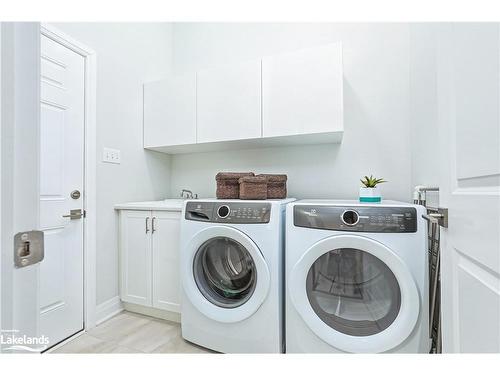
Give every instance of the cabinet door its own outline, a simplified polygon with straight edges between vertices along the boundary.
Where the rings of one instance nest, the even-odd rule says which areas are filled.
[[[198,143],[255,138],[261,138],[261,62],[258,60],[222,68],[208,69],[197,73],[197,139]]]
[[[193,72],[193,74],[174,77],[164,80],[144,84],[144,147],[164,146],[173,145],[192,144],[196,143],[196,76]]]
[[[121,286],[121,298],[123,301],[147,306],[151,306],[152,297],[151,278],[151,211],[132,211],[122,210],[120,216],[120,230]]]
[[[262,63],[263,126],[263,137],[269,137],[339,131],[343,130],[343,94],[342,51],[340,43],[325,46],[310,48],[294,52],[263,58]]]
[[[153,211],[153,232],[152,236],[153,260],[153,307],[175,312],[180,312],[180,293],[179,270],[179,248],[180,220],[181,212]]]

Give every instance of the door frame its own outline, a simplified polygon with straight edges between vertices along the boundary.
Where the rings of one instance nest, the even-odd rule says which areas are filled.
[[[39,78],[40,74],[39,41],[40,30],[38,22],[0,22],[1,36],[1,80],[0,93],[1,97],[0,114],[1,129],[0,134],[1,159],[0,190],[1,217],[0,236],[1,266],[2,283],[0,293],[0,306],[2,313],[0,323],[1,329],[12,332],[15,326],[21,328],[27,336],[37,336],[38,320],[38,296],[36,290],[28,286],[29,282],[36,282],[38,275],[38,265],[18,269],[14,269],[13,235],[17,232],[39,228],[39,137],[40,91]],[[26,288],[22,296],[31,302],[25,306],[19,306],[20,298],[15,298],[14,287]],[[37,317],[33,322],[25,318],[32,314]],[[23,153],[26,148],[34,152]]]
[[[84,185],[83,208],[86,214],[83,224],[84,277],[84,330],[88,330],[96,325],[96,228],[96,171],[97,167],[96,146],[96,81],[97,77],[96,70],[96,51],[69,36],[50,24],[40,23],[40,34],[60,44],[83,57],[84,63]]]
[[[2,24],[0,21],[0,129],[2,126],[2,111],[4,111],[4,108],[2,108],[2,94],[3,92],[2,83]],[[2,219],[2,215],[0,215],[0,273],[3,273],[3,268],[2,261],[3,255],[1,250],[2,246],[3,226]],[[2,301],[2,277],[0,277],[0,331],[2,331]],[[1,139],[2,135],[0,130],[0,176],[2,171],[2,141]],[[1,176],[0,179],[0,212],[2,212],[2,181]],[[0,355],[2,351],[0,347]]]

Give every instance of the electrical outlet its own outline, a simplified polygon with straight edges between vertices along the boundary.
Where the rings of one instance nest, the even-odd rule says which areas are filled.
[[[120,150],[113,149],[109,148],[104,148],[103,151],[103,160],[101,161],[108,163],[120,164],[121,162],[121,155]]]

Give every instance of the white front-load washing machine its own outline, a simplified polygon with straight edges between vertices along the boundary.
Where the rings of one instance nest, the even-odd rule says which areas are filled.
[[[361,353],[428,353],[429,349],[427,224],[422,216],[425,212],[424,207],[400,202],[364,203],[349,201],[304,200],[294,202],[287,206],[286,231],[286,352],[333,353],[338,352]]]
[[[283,297],[284,281],[284,222],[286,205],[294,199],[258,201],[230,200],[213,200],[189,200],[184,205],[181,223],[181,243],[180,248],[182,291],[181,324],[183,338],[201,346],[224,353],[283,353],[284,309]]]

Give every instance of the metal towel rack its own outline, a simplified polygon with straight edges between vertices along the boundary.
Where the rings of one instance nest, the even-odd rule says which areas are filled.
[[[428,241],[429,263],[429,329],[429,336],[431,340],[431,346],[430,353],[442,353],[441,329],[440,292],[440,227],[448,228],[448,212],[446,208],[427,207],[426,193],[430,191],[435,192],[439,192],[439,187],[434,187],[418,186],[415,188],[414,203],[425,206],[427,210],[427,214],[422,216],[428,221]]]

